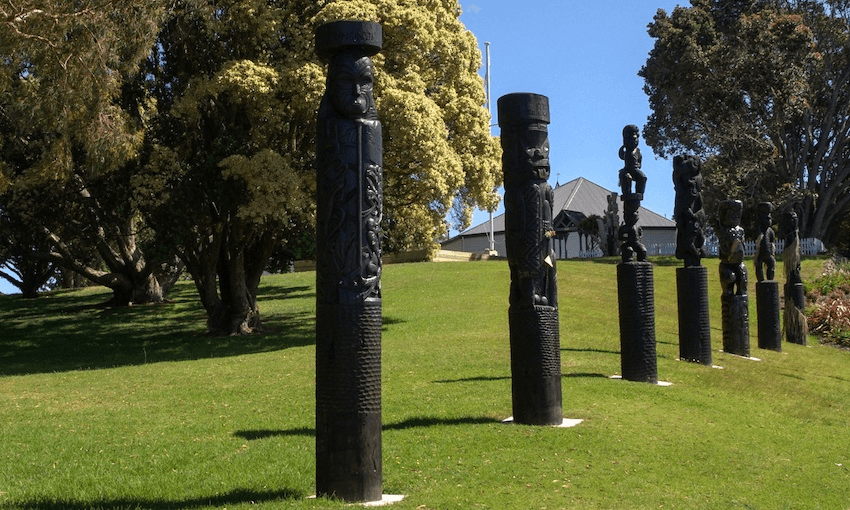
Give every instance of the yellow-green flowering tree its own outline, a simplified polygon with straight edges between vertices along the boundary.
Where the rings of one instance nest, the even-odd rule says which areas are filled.
[[[309,45],[311,13],[318,9],[307,1],[230,0],[222,1],[176,2],[139,77],[156,112],[147,133],[144,166],[132,179],[137,203],[158,233],[167,233],[192,276],[206,311],[209,332],[216,334],[250,333],[262,327],[255,295],[260,278],[280,232],[292,223],[310,223],[312,216],[311,142],[313,138],[309,118],[321,95],[318,68],[302,70],[296,64]]]
[[[446,233],[445,219],[453,204],[458,228],[465,228],[469,224],[472,207],[494,209],[499,202],[494,190],[501,180],[500,149],[498,143],[489,133],[490,117],[483,105],[485,101],[483,83],[478,73],[482,60],[474,36],[458,19],[462,9],[456,0],[332,0],[327,2],[314,19],[314,24],[347,19],[372,20],[382,24],[384,36],[383,50],[373,59],[377,69],[375,92],[377,108],[384,129],[384,214],[385,248],[391,251],[434,246],[434,240]]]
[[[169,232],[193,277],[207,312],[210,332],[225,334],[250,332],[261,327],[256,291],[269,254],[284,231],[302,231],[315,222],[315,148],[316,112],[324,90],[325,70],[314,54],[313,36],[316,25],[341,19],[377,20],[384,26],[384,50],[375,60],[377,68],[376,98],[384,132],[384,247],[394,250],[432,246],[445,231],[445,218],[453,202],[494,208],[499,173],[499,148],[490,135],[481,79],[476,73],[481,60],[473,37],[458,20],[458,2],[255,0],[177,2],[140,77],[155,110],[147,136],[145,165],[133,178],[136,200],[158,233]]]

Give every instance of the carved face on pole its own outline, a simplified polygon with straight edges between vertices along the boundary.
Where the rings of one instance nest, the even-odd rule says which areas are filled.
[[[525,151],[520,156],[519,162],[525,173],[528,172],[536,178],[545,180],[549,178],[550,172],[549,154],[550,148],[547,125],[543,123],[530,123],[526,129],[520,129],[518,133],[519,137],[518,149]]]
[[[623,145],[629,150],[633,150],[638,147],[639,143],[639,128],[635,125],[627,125],[623,130]]]
[[[721,225],[726,228],[736,228],[740,223],[743,210],[743,203],[737,200],[727,200],[719,204],[720,218]]]
[[[789,210],[785,213],[784,220],[784,227],[787,235],[789,234],[794,235],[798,232],[798,217],[795,211]]]
[[[516,124],[503,129],[501,136],[505,162],[512,171],[513,180],[518,182],[524,180],[548,180],[550,173],[550,166],[549,157],[550,145],[548,135],[548,129],[545,123],[530,122],[528,123]]]
[[[327,90],[335,110],[341,115],[350,118],[373,117],[375,110],[373,92],[374,68],[371,60],[368,56],[352,57],[350,49],[339,53],[330,62],[327,83]]]
[[[502,96],[498,101],[498,112],[499,124],[502,129],[501,140],[503,151],[503,165],[506,170],[506,184],[517,183],[528,180],[548,180],[550,174],[548,125],[550,120],[548,97],[537,94],[515,93]]]

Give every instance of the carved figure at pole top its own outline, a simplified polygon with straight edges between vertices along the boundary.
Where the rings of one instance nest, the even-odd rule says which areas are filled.
[[[624,224],[618,228],[618,237],[622,244],[620,248],[622,261],[625,262],[646,260],[647,252],[646,247],[641,243],[642,231],[641,227],[637,226],[638,213],[645,189],[647,177],[640,169],[642,158],[638,145],[639,141],[639,128],[634,125],[626,125],[623,130],[623,144],[619,151],[619,157],[624,160],[625,165],[619,172],[619,181],[622,193],[621,198],[623,202],[623,216]]]
[[[321,301],[346,302],[380,297],[381,256],[382,174],[382,127],[377,115],[373,94],[374,67],[370,56],[381,50],[379,31],[349,30],[338,25],[349,23],[354,27],[355,22],[338,22],[321,27],[316,35],[317,53],[328,62],[326,91],[318,111],[318,167],[325,172],[319,182],[317,213],[317,265],[327,269],[319,276],[329,280],[325,286],[320,281],[316,290],[339,287],[337,296],[317,296]],[[337,40],[342,33],[347,38]]]
[[[619,245],[617,242],[619,223],[619,218],[618,193],[612,193],[607,196],[608,206],[605,212],[604,224],[606,237],[605,241],[605,255],[612,256],[619,254]]]
[[[808,328],[805,313],[805,293],[801,275],[801,261],[798,218],[797,214],[793,209],[789,209],[783,216],[783,227],[785,244],[783,255],[786,280],[785,288],[784,329],[786,340],[793,343],[803,345],[807,344]]]
[[[784,241],[785,252],[789,254],[785,258],[785,268],[787,283],[794,284],[802,283],[800,272],[801,268],[800,264],[799,247],[799,236],[798,217],[795,211],[789,210],[784,213],[783,221]]]
[[[743,209],[743,203],[738,200],[727,200],[719,203],[718,213],[721,228],[718,233],[720,262],[719,266],[721,283],[724,295],[747,295],[747,271],[744,262],[744,249],[745,237],[744,230],[740,225]]]
[[[774,207],[771,202],[762,202],[757,205],[757,220],[758,236],[756,242],[756,250],[754,259],[757,281],[760,282],[765,280],[774,281],[776,260],[775,255],[775,233],[772,227],[772,214]]]
[[[701,172],[702,162],[699,157],[692,155],[682,156],[677,154],[673,161],[673,178],[675,193],[674,218],[677,225],[677,236],[676,257],[683,260],[685,267],[701,266],[701,258],[706,256],[704,229],[706,216],[703,206],[701,191],[703,182]]]
[[[645,189],[647,178],[645,174],[641,171],[642,159],[640,149],[638,148],[640,131],[636,125],[626,125],[623,130],[623,144],[619,150],[619,156],[625,163],[619,174],[619,180],[622,193],[624,197],[634,193],[638,195],[637,199],[642,200]],[[632,191],[632,183],[634,183],[634,188]]]
[[[553,225],[552,208],[554,193],[547,181],[550,175],[548,125],[550,120],[548,97],[539,94],[515,93],[500,97],[497,104],[503,154],[503,160],[506,210],[522,212],[506,216],[506,241],[507,255],[512,275],[510,303],[515,306],[546,306],[557,307],[557,293],[555,279],[555,256],[553,238],[555,234]]]

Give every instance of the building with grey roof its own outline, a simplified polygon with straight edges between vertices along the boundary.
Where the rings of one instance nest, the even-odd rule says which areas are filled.
[[[579,178],[554,188],[553,221],[556,234],[555,252],[559,259],[592,256],[599,256],[608,251],[604,245],[595,247],[588,237],[580,232],[579,223],[592,215],[600,216],[600,243],[605,244],[606,237],[604,223],[609,207],[609,198],[613,197],[617,207],[615,224],[619,226],[622,222],[622,207],[616,194],[580,176]],[[640,207],[638,224],[643,232],[642,243],[648,247],[652,245],[670,245],[676,242],[676,226],[673,221],[647,209]],[[490,220],[470,228],[456,236],[440,243],[443,250],[477,253],[486,252],[489,248]],[[493,217],[494,247],[500,255],[505,255],[504,214]]]

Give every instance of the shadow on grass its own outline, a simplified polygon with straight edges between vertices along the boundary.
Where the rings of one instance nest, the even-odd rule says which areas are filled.
[[[511,376],[502,376],[496,377],[478,376],[480,377],[475,377],[450,380],[440,380],[434,381],[434,383],[443,384],[466,382],[485,382],[498,381],[511,380]],[[566,373],[562,374],[562,378],[605,378],[609,377],[603,374],[582,372],[580,373]]]
[[[170,501],[166,500],[152,500],[141,498],[102,499],[93,501],[55,500],[25,502],[18,502],[14,508],[25,510],[69,510],[114,509],[177,510],[210,507],[224,507],[228,505],[251,504],[288,500],[305,499],[306,495],[299,491],[288,489],[273,491],[261,491],[238,489],[227,494]]]
[[[676,266],[682,266],[683,262],[677,259],[673,256],[648,256],[647,261],[651,262],[655,266],[663,267]],[[622,259],[619,255],[614,257],[602,257],[583,259],[596,264],[616,265],[622,262]]]
[[[411,418],[397,423],[389,424],[383,424],[382,431],[404,430],[415,428],[422,428],[440,426],[453,426],[496,423],[501,421],[493,418],[492,417],[481,417],[445,418],[431,417],[419,417]],[[273,437],[294,436],[298,436],[315,437],[315,428],[309,427],[303,427],[294,429],[280,430],[251,430],[237,431],[232,434],[235,436],[249,441],[264,439]]]
[[[496,381],[509,380],[512,378],[509,376],[480,376],[476,377],[473,377],[457,379],[443,380],[437,380],[433,383],[444,384],[452,383],[469,382],[489,382]]]
[[[389,326],[399,324],[406,322],[405,320],[393,317],[383,316],[382,319],[382,331],[385,332],[389,330]]]
[[[309,298],[314,300],[316,296],[314,289],[310,286],[288,287],[282,287],[278,285],[270,284],[261,284],[258,288],[258,299],[262,301],[271,300],[281,300],[297,298]]]
[[[561,348],[561,351],[572,352],[600,353],[603,354],[611,354],[619,356],[621,351],[599,349],[595,348]]]
[[[610,377],[604,374],[584,372],[574,373],[563,374],[561,378],[602,378],[607,379]]]
[[[267,333],[245,336],[217,337],[206,334],[206,316],[192,287],[185,285],[172,291],[169,301],[162,304],[111,308],[101,306],[112,293],[59,293],[35,300],[3,300],[0,304],[0,376],[109,368],[159,362],[215,358],[274,351],[295,347],[313,345],[315,341],[315,318],[312,312],[301,311],[280,315],[263,315],[262,301],[300,297],[311,290],[308,286],[285,289],[270,287],[259,297],[261,315]]]

